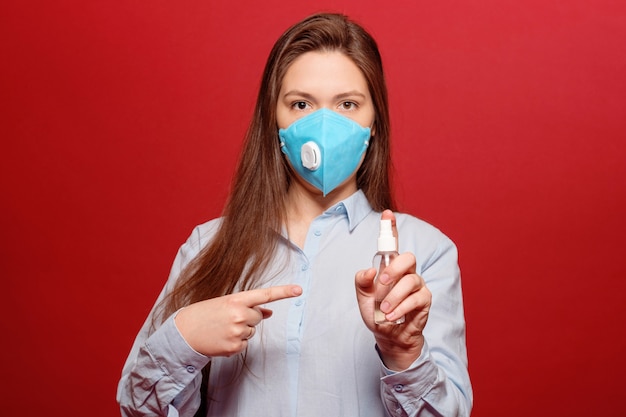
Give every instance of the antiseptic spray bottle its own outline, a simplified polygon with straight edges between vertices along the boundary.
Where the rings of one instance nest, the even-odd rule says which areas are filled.
[[[374,282],[375,288],[375,303],[374,320],[376,324],[399,324],[404,323],[405,317],[403,316],[394,321],[389,321],[385,318],[385,314],[380,309],[381,303],[392,288],[395,282],[385,285],[379,282],[379,278],[387,266],[398,256],[397,247],[397,241],[393,234],[391,220],[384,219],[380,221],[380,228],[378,240],[378,250],[373,259],[373,267],[377,269],[377,275]]]

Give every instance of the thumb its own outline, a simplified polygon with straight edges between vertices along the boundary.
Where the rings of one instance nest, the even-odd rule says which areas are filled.
[[[376,275],[377,271],[375,268],[371,268],[363,270],[357,272],[355,278],[355,284],[358,291],[365,294],[373,291],[373,287],[374,279]]]

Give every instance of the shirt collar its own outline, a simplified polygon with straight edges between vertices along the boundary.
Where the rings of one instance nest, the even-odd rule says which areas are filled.
[[[349,224],[349,230],[352,231],[367,215],[373,211],[364,193],[359,189],[349,197],[331,207],[325,211],[325,214],[344,214],[347,216]]]

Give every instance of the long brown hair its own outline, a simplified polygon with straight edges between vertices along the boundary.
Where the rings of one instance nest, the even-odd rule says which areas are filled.
[[[365,76],[375,108],[374,133],[364,160],[357,174],[357,185],[365,194],[374,210],[394,209],[389,178],[390,164],[388,99],[381,58],[375,40],[361,27],[340,14],[316,14],[294,25],[283,34],[275,44],[266,63],[253,117],[246,135],[244,147],[231,187],[231,192],[225,207],[219,228],[212,240],[183,271],[180,278],[161,306],[160,318],[164,319],[181,307],[198,301],[228,294],[239,288],[243,290],[252,288],[265,269],[276,248],[277,236],[285,219],[285,200],[290,181],[290,169],[280,149],[276,121],[277,100],[283,78],[290,64],[299,56],[310,51],[340,51],[353,60]]]

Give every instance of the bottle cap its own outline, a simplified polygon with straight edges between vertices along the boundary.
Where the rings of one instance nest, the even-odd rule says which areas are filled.
[[[380,221],[380,227],[378,241],[378,251],[396,251],[397,249],[396,239],[393,235],[392,226],[391,220],[385,219]]]

